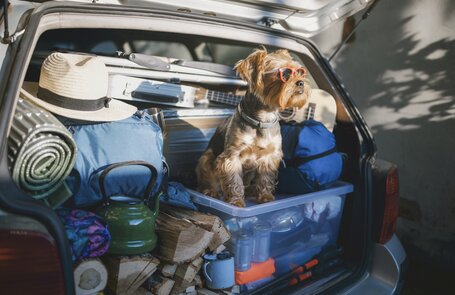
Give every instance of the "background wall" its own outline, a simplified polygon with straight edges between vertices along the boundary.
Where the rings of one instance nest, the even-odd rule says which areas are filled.
[[[443,277],[438,283],[449,287],[449,272],[453,272],[455,264],[455,43],[455,1],[447,0],[405,0],[399,1],[383,0],[378,3],[371,16],[362,23],[356,33],[354,41],[347,45],[331,62],[358,106],[375,136],[380,157],[398,164],[400,176],[400,214],[398,233],[413,262],[426,269],[434,267],[438,278]],[[341,24],[313,39],[328,56],[340,40],[343,28]],[[416,289],[413,294],[427,294]],[[415,279],[421,279],[419,274]]]

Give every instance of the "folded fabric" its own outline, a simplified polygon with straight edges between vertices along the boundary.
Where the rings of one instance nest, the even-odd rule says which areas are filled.
[[[190,195],[186,189],[181,183],[177,182],[168,182],[167,194],[162,194],[160,200],[162,202],[171,205],[179,207],[187,208],[193,210],[197,210],[197,208],[192,201]]]
[[[276,270],[274,274],[277,277],[282,275],[292,270],[296,267],[301,265],[310,260],[312,257],[321,252],[322,248],[330,244],[333,244],[337,241],[331,241],[328,234],[313,234],[310,240],[306,242],[302,242],[296,243],[287,249],[287,252],[282,252],[282,254],[278,256],[274,256],[275,262],[275,268]]]
[[[106,225],[99,216],[91,212],[75,209],[71,210],[71,209],[62,208],[57,210],[57,213],[64,224],[67,237],[70,243],[72,252],[72,259],[75,261],[85,258],[89,258],[98,257],[106,253],[109,247],[110,235]]]
[[[70,172],[75,162],[77,149],[74,140],[63,124],[62,124],[50,113],[23,99],[19,99],[17,105],[10,133],[8,139],[8,160],[13,179],[22,190],[36,199],[42,199],[50,195],[60,189],[63,182]]]
[[[306,218],[310,219],[315,222],[322,222],[326,219],[330,219],[334,218],[338,216],[342,208],[342,201],[341,197],[337,196],[332,196],[334,197],[329,197],[318,200],[313,201],[304,205],[304,214]]]
[[[275,271],[275,262],[273,258],[269,258],[267,261],[259,263],[251,263],[251,268],[246,271],[240,272],[242,271],[235,271],[235,278],[236,284],[242,285],[262,279],[272,276]]]
[[[291,271],[298,266],[303,264],[317,254],[322,250],[322,246],[323,245],[309,248],[305,244],[301,249],[297,248],[290,252],[275,258],[276,260],[276,271],[275,276],[280,276]]]

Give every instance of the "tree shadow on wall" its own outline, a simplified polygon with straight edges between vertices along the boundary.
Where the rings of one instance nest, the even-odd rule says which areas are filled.
[[[455,70],[451,65],[455,65],[455,39],[444,38],[436,41],[422,48],[419,48],[419,41],[415,33],[401,38],[397,43],[380,44],[371,52],[367,53],[362,49],[354,49],[361,46],[361,40],[353,45],[351,50],[360,54],[349,54],[349,57],[341,56],[335,66],[340,71],[347,86],[352,89],[360,109],[364,109],[374,107],[387,108],[395,112],[399,112],[411,105],[420,105],[429,109],[416,118],[400,118],[397,123],[402,126],[422,126],[433,121],[443,121],[455,118],[455,84],[454,80]],[[362,60],[371,60],[371,64],[366,67],[355,62],[352,58],[368,54],[372,57]],[[410,17],[402,21],[402,26],[413,18]],[[375,126],[372,131],[380,131],[382,126]],[[350,75],[342,74],[349,71]],[[360,86],[367,83],[368,87]],[[430,93],[427,99],[423,98]],[[352,73],[360,73],[353,76]]]
[[[403,243],[412,259],[424,259],[439,267],[445,266],[445,270],[452,269],[455,262],[455,235],[453,231],[455,227],[455,207],[453,174],[455,163],[453,152],[455,145],[455,78],[455,33],[446,38],[436,38],[429,44],[428,39],[420,40],[419,26],[427,24],[424,11],[410,17],[408,11],[413,11],[413,1],[382,1],[374,15],[359,28],[355,42],[344,49],[334,62],[337,70],[353,97],[367,122],[374,122],[371,127],[377,141],[379,156],[398,164],[400,171],[400,197],[404,197],[415,202],[422,211],[421,219],[413,220],[416,232],[400,232]],[[455,1],[446,1],[441,5],[442,18],[446,18],[447,24],[455,9]],[[417,245],[418,253],[410,251],[412,244]],[[437,286],[439,282],[432,280],[429,285]],[[450,284],[442,286],[442,290]],[[415,287],[420,285],[414,282]]]
[[[393,46],[389,52],[393,53],[394,59],[402,62],[393,63],[388,65],[387,71],[404,71],[405,76],[398,79],[391,77],[387,77],[381,80],[379,79],[374,83],[383,90],[375,95],[368,101],[370,106],[374,106],[391,108],[396,112],[401,110],[411,104],[426,104],[430,105],[427,114],[411,119],[401,119],[397,122],[401,125],[423,125],[437,118],[438,121],[442,121],[455,118],[455,84],[453,79],[454,74],[450,64],[455,64],[455,39],[452,40],[445,38],[432,43],[418,50],[414,49],[418,42],[413,34]],[[438,97],[425,100],[413,101],[417,96],[430,91],[435,92]]]
[[[382,0],[369,18],[358,28],[356,42],[346,47],[335,62],[336,66],[348,87],[353,90],[354,98],[361,110],[368,109],[374,107],[392,112],[405,114],[396,122],[399,126],[408,127],[421,127],[430,122],[441,122],[455,119],[455,84],[453,80],[455,68],[455,33],[448,38],[434,39],[433,43],[428,43],[432,29],[437,33],[441,30],[449,32],[447,28],[453,21],[455,14],[455,1],[445,0],[436,5],[419,4],[420,10],[416,10],[416,3],[411,0],[400,1]],[[375,125],[372,129],[377,132],[388,126]],[[427,8],[437,15],[427,18],[429,11],[423,11],[422,8]],[[420,36],[426,37],[421,41]]]

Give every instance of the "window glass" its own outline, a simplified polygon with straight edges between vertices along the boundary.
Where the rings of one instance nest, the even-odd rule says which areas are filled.
[[[93,47],[92,47],[90,51],[94,53],[103,54],[112,54],[112,53],[117,51],[118,49],[117,45],[112,41],[104,41],[102,42],[97,44]]]
[[[184,44],[175,42],[160,41],[144,40],[136,40],[131,42],[132,44],[132,48],[135,52],[140,53],[146,54],[154,56],[163,56],[171,58],[189,60],[194,60],[188,48]]]

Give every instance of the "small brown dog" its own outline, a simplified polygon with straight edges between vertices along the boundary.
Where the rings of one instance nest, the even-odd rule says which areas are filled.
[[[282,156],[280,127],[278,121],[277,111],[293,107],[303,107],[308,100],[309,92],[309,87],[305,80],[305,69],[295,62],[286,50],[279,50],[269,54],[262,48],[255,51],[245,59],[240,61],[235,65],[235,69],[242,79],[248,82],[248,90],[243,100],[239,105],[235,113],[218,127],[206,150],[199,160],[196,170],[198,181],[198,190],[207,195],[219,198],[224,197],[224,201],[239,207],[245,207],[245,196],[255,198],[258,203],[268,202],[274,200],[273,194],[276,183],[278,169]]]

